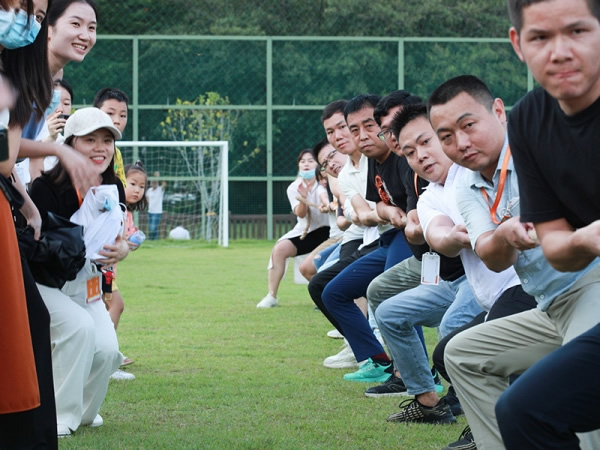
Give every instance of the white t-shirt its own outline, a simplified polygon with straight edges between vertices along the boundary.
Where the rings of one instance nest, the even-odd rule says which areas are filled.
[[[503,292],[509,288],[520,284],[520,281],[512,266],[499,273],[489,270],[471,248],[460,250],[460,255],[468,281],[479,304],[484,310],[488,311]],[[456,203],[455,192],[455,182],[466,175],[467,169],[454,164],[449,170],[445,184],[430,183],[425,191],[419,198],[417,205],[418,215],[425,235],[432,219],[440,215],[446,215],[456,224],[465,224]]]
[[[164,190],[160,185],[155,188],[151,187],[147,189],[146,194],[145,194],[148,201],[148,213],[155,214],[162,214],[163,210],[163,204]]]
[[[354,167],[350,157],[347,160],[347,162],[338,175],[338,180],[340,187],[346,198],[344,206],[344,213],[349,219],[354,211],[350,201],[354,195],[361,195],[364,199],[366,196],[366,192],[368,173],[368,158],[362,154],[358,168]],[[380,237],[377,227],[366,227],[353,224],[345,231],[342,243],[348,242],[352,240],[363,239],[363,246],[369,244]],[[366,201],[373,208],[375,208],[375,203]]]
[[[323,213],[317,208],[310,206],[311,218],[307,231],[311,232],[317,229],[325,226],[329,226],[329,214]],[[287,187],[287,195],[293,212],[297,205],[301,202],[296,197],[300,195],[297,187],[303,182],[303,178],[298,178]],[[294,228],[279,239],[290,239],[294,237],[301,236],[307,228],[308,215],[303,218],[297,216],[297,222]],[[307,194],[306,200],[311,203],[317,205],[321,204],[320,195],[327,192],[323,186],[315,182]]]

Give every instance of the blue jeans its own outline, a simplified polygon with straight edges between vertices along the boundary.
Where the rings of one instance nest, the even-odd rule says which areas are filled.
[[[580,442],[575,433],[587,432],[600,428],[600,416],[597,411],[600,400],[600,391],[597,386],[597,375],[600,368],[600,324],[546,356],[530,368],[501,395],[495,407],[496,415],[503,441],[507,449],[537,448],[542,449],[571,449],[580,447]]]
[[[149,233],[149,239],[152,240],[159,239],[159,233],[158,228],[162,217],[162,213],[148,213]]]
[[[367,319],[356,305],[354,299],[366,296],[367,287],[373,279],[385,270],[412,255],[402,233],[397,230],[390,230],[380,237],[378,248],[367,255],[360,258],[348,266],[326,285],[322,293],[322,300],[329,313],[335,318],[354,353],[357,360],[361,361],[384,352],[383,348],[375,337]]]
[[[435,391],[435,385],[432,377],[427,355],[424,351],[414,326],[440,327],[440,332],[443,336],[472,321],[482,310],[476,301],[465,275],[454,281],[443,281],[438,285],[422,285],[404,292],[384,301],[376,310],[376,318],[383,337],[407,388],[408,394],[415,395]]]

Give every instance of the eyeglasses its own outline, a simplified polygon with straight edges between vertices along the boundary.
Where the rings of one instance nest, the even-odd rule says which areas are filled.
[[[320,170],[320,172],[325,172],[329,163],[333,157],[337,152],[335,149],[331,151],[321,165]]]
[[[377,136],[381,141],[385,141],[392,136],[392,130],[388,129],[384,130],[383,130],[378,133]]]

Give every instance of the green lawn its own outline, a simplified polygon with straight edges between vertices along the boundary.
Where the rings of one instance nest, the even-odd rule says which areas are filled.
[[[341,341],[327,338],[326,332],[333,328],[314,307],[305,286],[294,284],[291,272],[283,282],[279,294],[281,307],[258,311],[255,304],[266,294],[266,267],[273,242],[233,241],[228,249],[195,242],[147,242],[119,266],[118,281],[126,306],[118,332],[122,352],[136,361],[129,369],[138,378],[133,381],[111,381],[107,397],[101,411],[106,425],[98,429],[81,428],[71,437],[60,441],[61,449],[79,448],[102,449],[130,448],[299,449],[371,449],[375,448],[438,449],[457,439],[466,422],[463,416],[456,425],[409,425],[386,423],[387,415],[396,411],[400,398],[371,399],[362,395],[367,385],[342,380],[345,371],[323,368],[322,359],[338,352]],[[434,345],[435,331],[427,330],[430,348]]]

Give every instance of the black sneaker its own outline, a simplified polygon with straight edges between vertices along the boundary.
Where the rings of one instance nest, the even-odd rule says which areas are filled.
[[[388,380],[382,384],[378,386],[372,387],[365,391],[365,396],[370,397],[384,397],[393,396],[408,395],[406,386],[404,384],[402,379],[397,377],[392,374]]]
[[[387,419],[388,422],[420,423],[441,424],[445,424],[456,423],[456,420],[447,404],[443,402],[439,402],[435,407],[427,407],[422,405],[415,399],[407,399],[398,406],[402,409],[398,412],[390,415]]]
[[[454,389],[453,386],[449,386],[446,396],[443,397],[439,400],[448,404],[454,416],[457,417],[464,414],[458,398]]]
[[[470,426],[467,425],[461,434],[458,440],[446,446],[443,450],[476,450],[477,448],[471,431]]]

